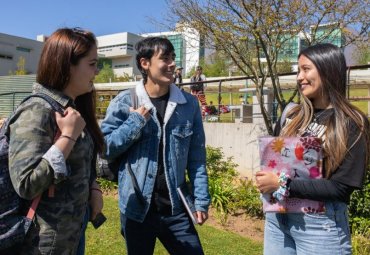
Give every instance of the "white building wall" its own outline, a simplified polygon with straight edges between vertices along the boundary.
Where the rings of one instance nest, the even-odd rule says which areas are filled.
[[[191,69],[199,65],[200,47],[200,36],[198,31],[194,29],[190,28],[184,28],[184,32],[183,32],[185,39],[185,55],[186,63],[185,74],[190,73]]]
[[[26,71],[30,74],[35,74],[37,71],[38,63],[43,45],[43,43],[38,41],[6,34],[0,33],[0,75],[8,75],[10,71],[14,71],[18,69],[17,64],[20,57],[25,57],[25,67]]]
[[[98,55],[112,60],[112,66],[114,73],[118,76],[123,76],[125,73],[131,76],[135,77],[140,75],[140,72],[136,66],[135,56],[136,54],[135,48],[135,44],[143,38],[138,35],[126,32],[120,33],[101,36],[97,36],[98,46]]]

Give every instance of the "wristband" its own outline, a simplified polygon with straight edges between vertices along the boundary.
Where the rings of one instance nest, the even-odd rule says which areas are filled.
[[[60,135],[59,138],[66,138],[76,143],[76,140],[69,136],[65,135]]]
[[[278,189],[272,193],[272,195],[275,199],[279,201],[284,201],[288,196],[289,198],[289,187],[288,183],[290,179],[290,176],[284,172],[281,172],[279,176],[279,185],[280,185]]]

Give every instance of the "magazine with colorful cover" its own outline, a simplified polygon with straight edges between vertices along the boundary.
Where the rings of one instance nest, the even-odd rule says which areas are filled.
[[[278,176],[282,171],[289,175],[291,179],[315,179],[322,178],[322,160],[323,154],[322,150],[321,139],[314,137],[275,137],[268,136],[264,137],[259,137],[260,166],[262,171],[268,171],[276,173]],[[283,201],[278,201],[270,194],[262,194],[263,208],[264,212],[294,213],[301,212],[305,213],[310,212],[320,213],[325,211],[324,204],[323,202],[296,198],[287,198]]]

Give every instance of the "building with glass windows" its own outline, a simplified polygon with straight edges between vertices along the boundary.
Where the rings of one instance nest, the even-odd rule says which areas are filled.
[[[310,27],[310,31],[311,37],[315,36],[315,41],[319,41],[322,43],[330,43],[335,45],[339,47],[343,47],[345,44],[345,38],[343,32],[343,28],[336,28],[337,24],[330,23],[321,25],[316,28],[313,26]]]
[[[17,65],[21,57],[23,57],[25,61],[25,71],[29,74],[35,74],[37,71],[38,63],[43,45],[43,42],[11,35],[0,33],[0,75],[8,75],[18,69]]]
[[[280,40],[284,42],[279,53],[278,58],[278,62],[287,61],[291,63],[293,71],[297,71],[297,58],[300,51],[308,47],[309,43],[308,40],[318,41],[321,43],[330,43],[342,48],[346,57],[347,63],[349,65],[353,64],[352,55],[352,46],[345,46],[345,37],[343,32],[343,28],[336,28],[337,24],[329,23],[331,24],[324,24],[317,27],[311,26],[309,30],[309,34],[304,35],[304,32],[301,32],[296,35],[287,35]]]

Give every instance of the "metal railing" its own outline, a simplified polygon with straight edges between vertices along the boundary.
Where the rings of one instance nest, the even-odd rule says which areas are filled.
[[[236,106],[240,106],[242,103],[236,104],[232,101],[228,102],[222,102],[222,98],[221,95],[227,93],[232,93],[243,94],[243,92],[236,92],[222,91],[222,85],[228,82],[239,81],[245,81],[245,83],[253,78],[252,76],[244,76],[242,77],[238,77],[218,79],[214,79],[205,81],[197,82],[188,82],[179,84],[180,86],[188,89],[191,84],[198,83],[202,83],[206,84],[213,83],[217,83],[217,91],[212,93],[218,94],[216,103],[214,105],[219,113],[217,115],[219,119],[221,112],[221,108],[224,104],[230,107]],[[23,91],[19,92],[14,92],[0,93],[0,118],[7,117],[15,108],[21,100],[21,99],[32,92],[29,91]],[[110,91],[105,100],[104,98],[105,92],[100,93],[97,89],[97,100],[98,104],[97,109],[97,114],[99,118],[103,118],[105,114],[105,110],[111,98],[118,94],[119,90],[114,91]],[[347,89],[348,92],[347,97],[350,100],[355,102],[362,101],[368,101],[368,114],[370,117],[370,91],[368,96],[350,96],[349,91],[351,90]],[[350,66],[347,71],[348,73],[347,78],[348,76],[347,84],[348,88],[352,87],[351,86],[351,75],[353,70],[365,69],[370,68],[370,65],[363,65],[359,66]],[[295,75],[298,73],[296,72],[285,73],[279,74],[279,78],[281,77]],[[234,121],[233,115],[234,111],[230,111],[230,121]],[[370,82],[365,85],[370,90]],[[206,96],[212,94],[206,91]],[[103,98],[102,102],[98,99]],[[274,105],[274,101],[270,104]],[[255,118],[259,118],[258,114]],[[275,118],[278,116],[273,116],[271,117]],[[105,105],[100,105],[105,102]],[[248,104],[251,105],[253,108],[253,104]],[[20,96],[22,94],[25,96]]]

